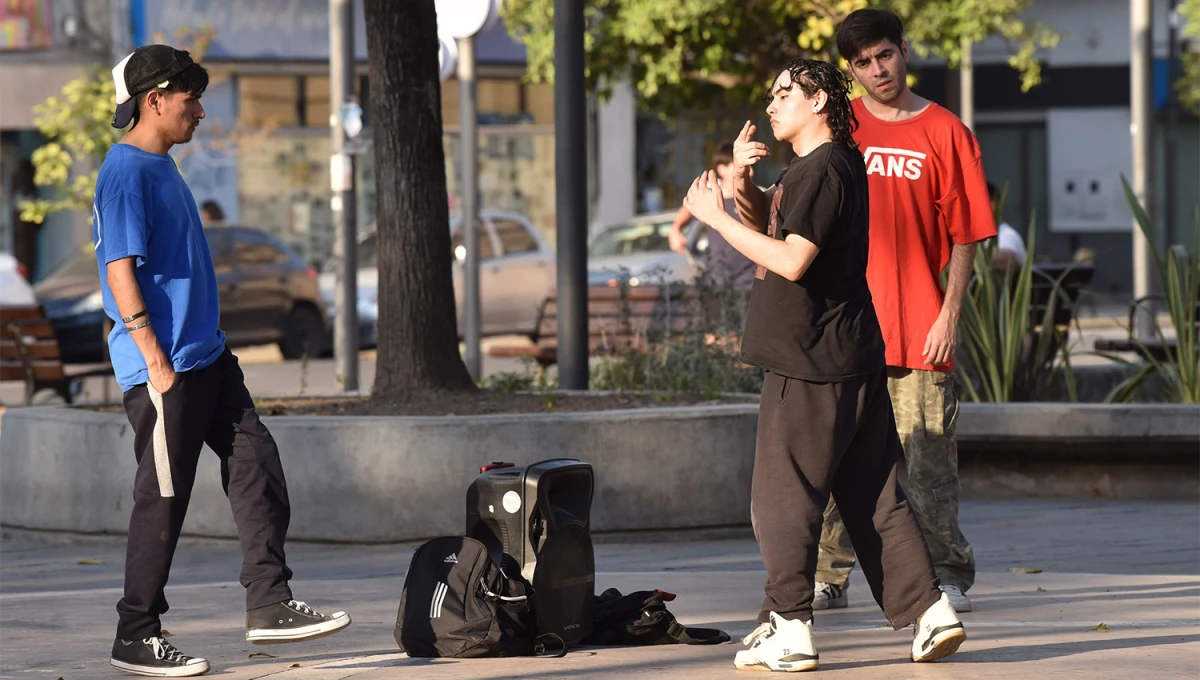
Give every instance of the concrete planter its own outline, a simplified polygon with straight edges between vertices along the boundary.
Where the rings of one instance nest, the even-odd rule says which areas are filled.
[[[263,417],[281,451],[292,507],[290,538],[341,541],[397,541],[463,532],[465,519],[465,491],[483,463],[502,460],[520,465],[554,457],[575,457],[591,463],[597,471],[592,520],[594,531],[730,525],[747,523],[757,408],[738,405],[569,414],[532,414],[516,416],[386,417]],[[11,409],[3,415],[0,443],[0,523],[10,526],[90,532],[125,532],[132,504],[133,433],[124,416],[66,408]],[[221,488],[218,458],[205,448],[183,531],[196,535],[235,537],[230,508]]]
[[[466,490],[481,464],[496,460],[525,464],[553,457],[575,457],[591,463],[597,472],[592,524],[595,531],[686,528],[747,524],[757,411],[755,403],[580,413],[430,417],[263,417],[280,447],[293,509],[290,538],[337,541],[401,541],[463,532]],[[0,524],[33,529],[125,533],[132,504],[133,433],[123,415],[60,407],[10,409],[0,420]],[[1038,452],[1042,462],[1060,455],[1136,455],[1140,465],[1154,462],[1145,453],[1159,453],[1176,485],[1195,486],[1197,453],[1200,449],[1200,408],[1172,406],[1117,406],[1049,404],[962,405],[958,428],[965,486],[970,490],[988,489],[967,479],[974,468],[996,476],[995,466]],[[187,534],[228,537],[236,535],[215,455],[205,449],[184,528]],[[1035,484],[1009,479],[1006,489],[1025,495],[1049,492]]]

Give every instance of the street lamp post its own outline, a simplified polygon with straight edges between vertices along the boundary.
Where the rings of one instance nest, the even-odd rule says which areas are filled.
[[[362,129],[361,109],[354,99],[354,78],[355,56],[353,44],[353,0],[330,0],[330,119],[332,150],[330,166],[334,231],[333,252],[336,273],[334,347],[336,375],[342,391],[358,390],[358,359],[359,341],[357,311],[357,229],[354,150],[355,139]]]
[[[581,390],[588,388],[588,331],[586,242],[588,218],[587,189],[587,131],[584,54],[584,21],[583,0],[555,0],[554,9],[556,205],[557,222],[557,323],[559,384],[563,389]]]
[[[1131,0],[1131,53],[1130,58],[1131,94],[1132,182],[1133,193],[1144,208],[1152,228],[1154,224],[1153,157],[1153,81],[1152,0]],[[1133,229],[1133,293],[1136,301],[1150,295],[1150,258],[1152,246],[1134,220]],[[1154,312],[1152,304],[1138,305],[1134,326],[1135,336],[1144,341],[1149,340],[1153,334]]]

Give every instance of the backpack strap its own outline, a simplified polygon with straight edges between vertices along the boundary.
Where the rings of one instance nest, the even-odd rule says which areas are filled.
[[[564,640],[556,634],[548,633],[536,637],[534,643],[534,657],[559,658],[564,657],[568,651],[568,647]],[[558,648],[555,653],[547,653],[547,643]]]
[[[717,644],[730,641],[730,635],[718,629],[691,627],[685,626],[677,621],[673,621],[667,632],[667,636],[679,643],[693,645],[706,645]]]

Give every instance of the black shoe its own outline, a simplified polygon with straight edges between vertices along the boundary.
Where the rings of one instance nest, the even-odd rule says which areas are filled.
[[[183,677],[203,675],[210,670],[209,662],[202,658],[190,657],[181,653],[162,637],[149,638],[142,640],[126,641],[119,638],[115,640],[110,662],[113,667],[132,674],[165,677]]]
[[[350,618],[345,612],[336,612],[331,615],[323,615],[303,602],[293,600],[255,609],[247,611],[247,641],[257,644],[271,644],[311,640],[335,633],[352,623]]]

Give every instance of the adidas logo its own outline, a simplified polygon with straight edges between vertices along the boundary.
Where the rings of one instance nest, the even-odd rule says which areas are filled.
[[[448,563],[457,564],[458,560],[456,553],[452,553],[452,554],[445,558],[444,563]]]

